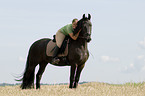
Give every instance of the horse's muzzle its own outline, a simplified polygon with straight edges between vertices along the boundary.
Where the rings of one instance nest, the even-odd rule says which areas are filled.
[[[91,41],[91,37],[87,37],[87,42],[90,42]]]

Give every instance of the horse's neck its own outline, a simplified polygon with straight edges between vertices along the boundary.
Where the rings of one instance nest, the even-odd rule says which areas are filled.
[[[72,43],[72,44],[77,47],[82,48],[83,47],[86,51],[87,49],[87,41],[83,39],[79,38],[77,40],[73,40]],[[77,45],[78,46],[76,46],[76,45]]]
[[[87,41],[85,40],[79,40],[80,42],[79,41],[81,47],[82,45],[87,51]]]

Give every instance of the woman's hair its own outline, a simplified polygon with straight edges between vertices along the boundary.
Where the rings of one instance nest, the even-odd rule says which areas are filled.
[[[72,20],[72,23],[76,21],[77,20],[79,20],[75,18],[75,19]]]

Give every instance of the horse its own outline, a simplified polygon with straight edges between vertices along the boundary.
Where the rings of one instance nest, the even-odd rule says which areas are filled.
[[[81,31],[77,39],[78,40],[74,40],[70,38],[69,37],[69,42],[70,42],[68,46],[68,54],[66,57],[68,63],[64,62],[64,61],[61,57],[59,64],[54,64],[52,65],[59,66],[70,66],[70,79],[69,88],[77,88],[80,77],[80,75],[82,71],[89,56],[89,52],[87,47],[87,43],[91,41],[91,34],[92,24],[90,20],[91,19],[91,15],[89,13],[87,18],[86,16],[85,18],[85,14],[83,14],[83,18],[78,21],[77,26],[74,30],[74,36],[81,28]],[[54,59],[50,56],[47,56],[46,53],[46,47],[48,43],[51,39],[47,38],[43,38],[43,39],[38,40],[33,43],[30,48],[29,51],[27,58],[26,65],[24,73],[19,81],[22,81],[21,88],[24,89],[29,89],[34,88],[34,84],[35,68],[38,64],[39,65],[39,69],[36,75],[36,89],[40,89],[40,82],[42,75],[43,74],[46,67],[49,62],[51,64],[52,59]]]

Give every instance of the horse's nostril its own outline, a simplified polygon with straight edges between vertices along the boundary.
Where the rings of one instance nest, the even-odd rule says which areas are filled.
[[[88,37],[87,42],[90,42],[91,40],[91,38],[89,38]]]

